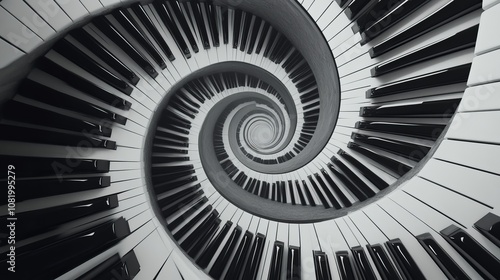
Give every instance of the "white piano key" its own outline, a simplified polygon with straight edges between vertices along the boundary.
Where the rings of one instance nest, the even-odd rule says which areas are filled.
[[[20,58],[24,55],[24,52],[23,52],[1,38],[0,39],[0,48],[2,51],[2,55],[0,55],[0,69],[2,69],[8,66]]]
[[[72,24],[72,21],[54,0],[25,0],[26,3],[35,11],[56,31],[60,31]]]
[[[321,250],[314,230],[313,224],[300,224],[300,242],[301,264],[301,279],[315,279],[315,269],[313,255],[313,250]]]
[[[324,12],[325,14],[328,7],[333,4],[333,0],[316,0],[312,2],[308,8],[308,12],[311,17],[312,17],[314,21],[317,21]]]
[[[80,0],[80,1],[90,14],[95,14],[97,13],[103,9],[103,6],[99,0]]]
[[[495,50],[475,57],[473,61],[468,80],[467,85],[472,86],[484,84],[492,82],[496,82],[500,81],[500,69],[497,63],[495,62],[500,60],[500,50]]]
[[[104,7],[108,8],[115,5],[120,3],[121,0],[99,0],[102,4]]]
[[[42,40],[46,40],[55,35],[55,31],[30,7],[23,1],[14,1],[4,1],[0,3],[0,7],[1,6],[20,21],[32,31],[38,35]]]
[[[159,272],[155,279],[167,279],[178,280],[182,280],[184,279],[181,275],[175,264],[174,259],[173,257],[169,257]]]
[[[134,249],[136,255],[140,265],[140,270],[136,277],[138,279],[154,279],[154,278],[169,255],[164,246],[160,246],[163,244],[159,235],[156,231],[154,231],[137,245]]]
[[[449,130],[447,131],[446,136],[449,139],[496,144],[500,144],[499,138],[500,134],[496,130],[492,129],[496,124],[496,120],[500,116],[500,112],[496,111],[490,111],[486,112],[467,112],[457,113],[454,118],[453,123]]]
[[[484,0],[483,3],[483,7],[482,7],[485,11],[493,7],[496,7],[494,6],[500,3],[500,1],[498,0]]]
[[[495,27],[497,27],[499,22],[498,16],[500,13],[500,5],[496,5],[482,13],[480,21],[480,25],[475,48],[475,54],[480,55],[500,48],[500,38],[496,37]],[[483,2],[486,3],[486,1]]]
[[[87,10],[79,0],[55,0],[55,1],[64,11],[71,19],[71,20],[76,21],[83,19],[83,17],[88,16],[89,12]]]
[[[500,166],[499,162],[500,156],[500,148],[498,145],[494,145],[448,140],[444,140],[440,145],[433,157],[458,164],[482,170],[496,174],[500,174]]]
[[[342,11],[343,11],[341,7],[336,3],[332,3],[329,7],[325,9],[324,13],[316,20],[316,23],[321,30],[324,31],[329,25],[334,24],[335,19],[336,19],[339,15],[343,17],[345,15],[341,15]]]
[[[42,44],[43,40],[39,37],[31,30],[18,20],[2,7],[0,7],[0,17],[2,20],[0,26],[0,37],[8,42],[14,46],[25,52],[30,52]],[[3,51],[1,56],[4,56]]]
[[[477,111],[500,110],[500,97],[497,93],[500,89],[500,83],[490,83],[484,85],[476,86],[467,88],[460,103],[459,108],[456,110],[459,112],[472,112]]]

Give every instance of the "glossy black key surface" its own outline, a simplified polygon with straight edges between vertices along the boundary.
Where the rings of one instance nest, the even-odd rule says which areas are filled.
[[[358,121],[355,126],[355,128],[362,130],[372,131],[385,133],[406,136],[414,138],[418,138],[432,140],[436,140],[441,134],[445,127],[445,125],[433,124],[400,123],[392,122],[365,121]]]
[[[329,208],[331,207],[326,198],[321,191],[316,183],[313,179],[311,175],[309,175],[308,178],[313,190],[314,190],[317,195],[319,198],[322,204],[325,208]]]
[[[241,22],[243,17],[243,13],[241,10],[237,9],[235,9],[233,15],[234,15],[233,28],[233,40],[232,45],[233,43],[233,48],[238,48],[239,44],[240,31],[241,27]]]
[[[365,135],[364,134],[352,133],[351,138],[357,142],[355,143],[361,143],[369,145],[380,149],[409,159],[415,161],[419,161],[424,158],[426,154],[430,151],[430,147],[396,140],[390,139],[384,137],[380,137]]]
[[[121,258],[117,254],[108,259],[81,277],[77,278],[77,280],[106,280],[113,279],[128,280],[132,280],[139,273],[140,269],[140,265],[138,260],[134,251],[131,251]]]
[[[173,24],[176,24],[174,19],[174,15],[179,23],[182,30],[184,34],[187,38],[191,47],[195,53],[199,52],[199,48],[197,44],[196,40],[189,27],[186,19],[184,15],[181,11],[180,6],[183,6],[184,10],[188,11],[188,5],[192,4],[191,6],[194,14],[197,5],[193,1],[193,3],[173,1],[165,1],[166,4],[170,11],[174,11],[170,13],[170,16]]]
[[[223,42],[224,44],[228,44],[229,42],[229,31],[228,33],[229,22],[228,9],[226,6],[222,6],[221,9],[221,21],[223,37]]]
[[[421,21],[413,25],[370,49],[369,53],[372,58],[377,57],[410,41],[418,37],[439,27],[475,10],[480,8],[482,4],[482,0],[452,0],[447,3],[440,9]]]
[[[341,279],[342,280],[356,280],[355,273],[354,275],[353,267],[349,258],[349,253],[346,251],[338,251],[340,252],[336,252],[337,266]]]
[[[334,166],[336,166],[343,174],[349,180],[358,188],[362,190],[366,195],[372,196],[375,194],[373,190],[362,180],[348,167],[341,161],[334,156],[332,156],[331,160]]]
[[[479,26],[476,25],[459,32],[443,40],[440,40],[428,46],[423,47],[414,51],[391,60],[383,62],[371,69],[372,77],[380,76],[394,71],[409,66],[448,54],[476,46],[475,45]]]
[[[67,83],[71,86],[85,93],[114,107],[119,108],[125,110],[129,110],[131,106],[131,103],[123,99],[116,96],[108,91],[101,88],[92,82],[70,71],[50,60],[44,57],[39,60],[37,65],[40,69],[57,78]]]
[[[206,201],[206,197],[204,197],[200,199],[204,194],[203,190],[196,191],[198,192],[188,194],[183,198],[174,203],[169,204],[161,209],[161,214],[162,212],[163,217],[169,217],[187,205],[193,203],[193,202],[198,200],[198,205],[203,205]],[[172,228],[182,222],[182,218],[181,220],[175,221],[168,226]]]
[[[166,65],[158,51],[151,42],[139,29],[139,25],[132,16],[126,8],[122,10],[117,10],[112,13],[114,17],[125,30],[140,44],[153,59],[158,66],[162,69],[166,69]]]
[[[462,229],[454,225],[450,225],[450,226],[442,230],[441,234],[468,263],[485,279],[500,279],[500,260],[499,260]]]
[[[497,246],[500,247],[500,217],[492,213],[488,213],[474,224],[474,227],[485,236],[492,242]]]
[[[212,267],[209,272],[209,275],[216,279],[220,279],[224,269],[227,264],[232,253],[242,232],[241,227],[237,225],[226,242],[223,248]]]
[[[316,173],[317,174],[314,174],[316,179],[328,198],[330,203],[337,209],[341,209],[342,207],[338,202],[334,195],[332,194],[330,190],[325,183],[320,175]],[[321,169],[322,173],[324,174],[325,169]],[[334,191],[336,191],[335,188]]]
[[[247,44],[249,33],[250,31],[251,33],[250,27],[252,20],[253,15],[249,13],[245,13],[242,29],[241,34],[240,51],[245,51],[246,46]]]
[[[175,60],[175,57],[171,51],[169,46],[165,41],[163,37],[159,32],[156,27],[152,22],[151,19],[144,9],[140,3],[138,3],[131,6],[132,9],[141,22],[143,24],[160,47],[169,60],[171,61]]]
[[[220,218],[216,218],[215,220],[208,225],[208,229],[205,231],[201,232],[201,235],[199,239],[193,244],[191,248],[186,250],[186,251],[191,258],[196,259],[199,253],[203,251],[206,246],[212,238],[218,229],[221,222]]]
[[[81,67],[96,77],[104,81],[110,85],[128,95],[130,95],[133,90],[133,88],[126,82],[112,73],[104,66],[99,63],[75,46],[68,41],[67,39],[63,38],[57,44],[53,46],[53,49],[60,54],[80,67]]]
[[[358,200],[363,201],[370,197],[374,195],[374,191],[367,189],[361,189],[360,186],[356,185],[348,176],[344,174],[344,172],[337,167],[332,164],[328,163],[327,166],[330,170],[356,197]]]
[[[240,242],[235,254],[231,262],[229,269],[226,274],[224,280],[231,280],[238,279],[242,276],[243,272],[243,266],[249,254],[250,247],[252,243],[253,235],[250,231],[246,231],[241,241]]]
[[[413,167],[407,164],[382,155],[371,149],[365,147],[353,142],[349,142],[348,145],[349,148],[360,153],[369,158],[379,163],[400,176],[406,174]]]
[[[19,249],[19,254],[16,259],[21,263],[30,263],[30,269],[22,269],[16,271],[16,279],[54,279],[82,263],[103,252],[115,244],[120,240],[130,234],[128,222],[123,217],[115,220],[111,220],[85,230],[74,233],[63,233],[55,238],[48,238],[49,241],[43,240],[33,243],[33,246],[26,246],[25,250]],[[32,247],[31,251],[28,247]]]
[[[208,49],[210,48],[210,44],[204,19],[202,15],[201,6],[205,4],[203,3],[195,2],[191,2],[192,11],[194,15],[194,16],[198,29],[204,49]]]
[[[119,73],[123,76],[130,82],[134,85],[136,85],[140,79],[134,72],[123,63],[111,52],[82,28],[78,28],[70,32],[70,35],[74,38],[80,43],[91,51],[107,64],[112,67],[115,71]]]
[[[205,9],[206,16],[207,16],[210,29],[210,33],[214,47],[218,47],[220,46],[219,37],[219,31],[217,25],[217,19],[216,6],[209,3],[202,3]]]
[[[101,176],[95,177],[77,176],[79,177],[66,178],[62,177],[58,178],[34,179],[21,179],[16,177],[18,184],[22,184],[23,188],[16,188],[16,201],[23,201],[36,198],[46,197],[68,193],[90,190],[95,189],[99,189],[110,186],[111,181],[109,176]]]
[[[371,280],[377,279],[374,274],[365,252],[361,246],[357,246],[350,249],[354,257],[355,262],[357,265],[358,271],[360,274],[362,279]]]
[[[251,37],[249,39],[249,44],[247,52],[247,54],[251,54],[253,51],[257,43],[257,37],[260,29],[263,23],[263,20],[259,17],[255,16],[255,18],[253,26],[251,33]]]
[[[265,245],[266,236],[260,233],[257,233],[255,240],[249,253],[243,274],[242,280],[252,280],[256,279],[261,260]]]
[[[419,118],[451,118],[458,107],[461,99],[450,99],[448,100],[432,101],[415,103],[413,104],[394,106],[384,106],[362,107],[360,109],[360,117],[373,117],[396,118],[410,117]]]
[[[426,279],[422,273],[420,269],[413,259],[400,239],[394,239],[386,242],[385,244],[390,254],[402,273],[409,279],[420,280],[424,280]]]
[[[366,245],[367,249],[380,275],[383,280],[399,280],[400,278],[397,272],[383,248],[379,243],[375,245]]]
[[[212,225],[214,224],[219,214],[217,210],[214,209],[203,221],[200,225],[198,225],[194,231],[183,240],[180,244],[181,248],[183,248],[185,252],[190,252],[192,247],[203,237],[203,235],[207,233]]]
[[[280,279],[282,271],[283,258],[284,252],[283,253],[284,247],[284,243],[280,241],[275,241],[273,247],[273,251],[270,262],[270,267],[269,272],[268,279]]]
[[[459,280],[463,279],[465,280],[470,279],[464,272],[448,254],[435,240],[430,233],[426,233],[415,237],[426,251],[436,263],[447,277],[449,279],[455,279]]]
[[[367,9],[371,10],[371,7],[379,0],[353,0],[350,4],[345,10],[345,15],[346,13],[347,18],[351,20],[355,18],[360,14],[362,10],[366,10]]]
[[[46,232],[57,228],[65,223],[118,207],[118,200],[117,195],[110,196],[92,199],[64,205],[31,211],[16,213],[16,217],[21,220],[23,222],[15,224],[18,231],[16,235],[16,240],[20,240]],[[44,219],[49,216],[52,218],[50,219]],[[7,235],[6,227],[4,232]]]
[[[110,39],[119,47],[133,60],[149,75],[153,78],[155,78],[159,75],[155,69],[147,59],[136,49],[133,46],[112,24],[112,23],[104,16],[93,19],[93,24]]]
[[[389,5],[398,6],[384,17],[380,18],[377,22],[371,22],[375,24],[366,27],[368,28],[361,34],[362,39],[360,43],[363,45],[375,38],[401,21],[416,11],[430,0],[412,0],[401,2],[394,4],[394,1],[389,0]],[[382,11],[370,11],[370,13],[375,14]]]
[[[366,98],[374,98],[403,93],[407,92],[435,87],[467,82],[470,70],[471,63],[462,65],[429,73],[383,85],[378,87],[369,89],[366,93]]]
[[[104,108],[55,90],[47,86],[34,81],[33,80],[25,79],[18,89],[18,94],[34,100],[46,103],[53,106],[70,110],[84,114],[99,120],[101,121],[114,122],[121,124],[126,124],[127,119],[124,117],[109,110]]]
[[[300,247],[293,246],[289,246],[288,255],[287,265],[286,278],[288,280],[300,280],[301,278],[301,258]],[[271,277],[270,280],[272,279]]]
[[[312,206],[316,206],[316,204],[309,189],[307,184],[305,180],[302,180],[302,184],[304,188],[304,191],[308,200],[310,205]]]
[[[395,8],[405,0],[398,0],[394,1],[390,0],[380,0],[380,1],[363,13],[355,20],[352,29],[354,33],[359,32],[361,33],[377,22],[379,20],[383,18]]]
[[[110,162],[105,160],[82,159],[74,158],[56,158],[36,157],[14,156],[3,156],[0,159],[0,163],[5,166],[12,165],[16,167],[16,177],[22,178],[36,176],[55,176],[60,179],[63,175],[70,174],[108,173],[109,171]]]
[[[187,223],[181,228],[173,235],[176,240],[178,240],[183,237],[186,233],[194,227],[196,223],[197,223],[212,210],[212,205],[207,205],[203,210],[199,212],[196,216],[192,217],[192,212],[190,213],[184,213],[183,216],[188,216],[189,218],[189,222]],[[194,207],[190,209],[199,209],[196,207]]]
[[[0,136],[0,140],[16,141],[21,142],[36,143],[65,146],[76,147],[80,147],[83,145],[94,148],[100,148],[116,150],[116,142],[114,141],[101,139],[97,137],[88,134],[82,133],[71,134],[49,131],[41,129],[28,128],[10,125],[6,125],[0,124],[0,128],[3,131],[10,131],[1,135]]]
[[[221,230],[214,239],[212,239],[210,243],[197,260],[196,262],[200,267],[205,268],[206,268],[209,263],[214,256],[216,251],[220,247],[222,242],[232,226],[232,222],[228,220]]]
[[[316,279],[319,280],[330,280],[332,279],[331,275],[327,256],[324,252],[319,251],[315,251],[314,250],[313,255],[315,270]]]
[[[161,19],[164,24],[172,35],[177,45],[184,55],[189,59],[191,56],[190,50],[187,45],[182,36],[176,24],[172,15],[170,15],[165,3],[161,3],[161,1],[154,1],[153,4]],[[197,49],[192,49],[196,52]]]

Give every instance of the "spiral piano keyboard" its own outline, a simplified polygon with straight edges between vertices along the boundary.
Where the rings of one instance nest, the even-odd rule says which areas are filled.
[[[496,130],[500,107],[500,38],[495,30],[500,24],[500,0],[487,0],[0,0],[0,162],[6,176],[2,178],[0,258],[5,279],[278,279],[358,280],[368,279],[500,279],[500,134]]]

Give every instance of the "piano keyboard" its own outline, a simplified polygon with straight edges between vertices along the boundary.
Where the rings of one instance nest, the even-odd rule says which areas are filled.
[[[435,0],[429,1],[345,0],[249,1],[175,0],[134,1],[98,0],[4,0],[0,2],[0,129],[0,163],[14,168],[1,180],[10,190],[0,215],[5,225],[0,232],[0,260],[16,279],[359,279],[500,279],[500,236],[498,136],[493,127],[499,106],[497,65],[500,45],[494,33],[500,6],[495,0]]]

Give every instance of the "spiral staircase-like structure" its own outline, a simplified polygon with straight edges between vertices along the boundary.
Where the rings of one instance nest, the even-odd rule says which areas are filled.
[[[7,279],[405,279],[500,279],[500,152],[496,121],[500,104],[500,40],[495,31],[500,17],[500,0],[134,0],[2,0],[0,6],[0,159],[6,175],[0,179],[5,189],[1,215],[3,224],[0,234],[0,260]]]

